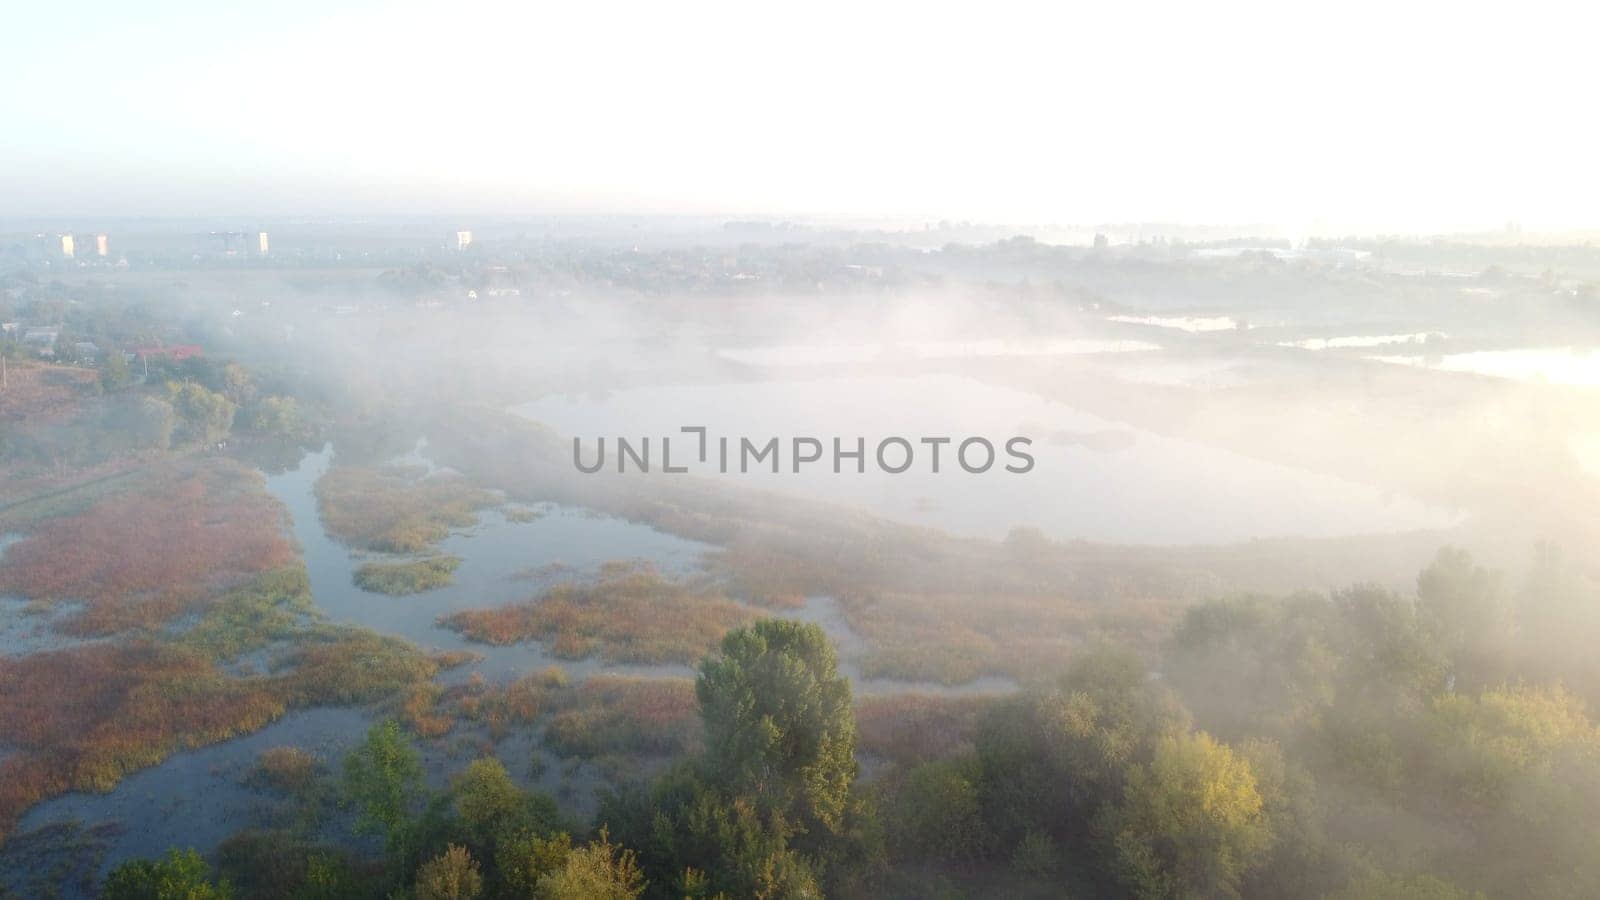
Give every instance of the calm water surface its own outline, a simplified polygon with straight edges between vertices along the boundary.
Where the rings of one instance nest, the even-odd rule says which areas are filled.
[[[1460,521],[1460,515],[1360,484],[1138,429],[1024,392],[949,373],[912,376],[858,376],[633,388],[603,396],[549,397],[516,407],[514,411],[584,440],[585,461],[593,462],[597,437],[605,436],[614,450],[616,437],[650,437],[657,450],[658,471],[638,477],[667,477],[658,470],[661,437],[673,435],[674,464],[682,462],[696,450],[695,437],[678,432],[685,425],[708,425],[712,437],[727,436],[734,453],[733,473],[717,474],[716,457],[695,472],[861,508],[889,518],[973,537],[1002,538],[1014,527],[1032,526],[1057,539],[1169,545],[1225,543],[1280,536],[1324,537],[1450,527]],[[1000,450],[1010,436],[1031,437],[1036,468],[1022,476],[1001,471],[1008,458],[980,476],[955,467],[946,446],[940,474],[933,474],[925,456],[902,475],[878,470],[869,457],[880,439],[901,435],[915,445],[922,436],[986,437]],[[779,437],[779,473],[764,464],[747,473],[737,473],[737,447],[741,436],[760,444]],[[828,449],[823,461],[792,472],[790,442],[795,435],[819,437]],[[847,460],[841,473],[833,472],[831,450],[835,436],[853,448],[856,437],[865,437],[869,459],[863,475]]]

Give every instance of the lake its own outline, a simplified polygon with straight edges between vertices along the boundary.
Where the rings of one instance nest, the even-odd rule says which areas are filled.
[[[1031,340],[1009,339],[879,342],[848,344],[788,344],[719,350],[717,355],[730,361],[761,367],[814,367],[836,365],[1019,357],[1082,356],[1157,350],[1160,345],[1138,340],[1081,337]]]
[[[517,413],[584,440],[586,462],[593,462],[596,437],[650,437],[659,449],[661,436],[674,435],[675,463],[692,454],[695,437],[678,433],[681,426],[706,425],[713,440],[725,435],[736,449],[741,435],[761,445],[776,435],[783,457],[778,474],[761,467],[748,473],[711,474],[740,483],[852,506],[890,518],[967,536],[1001,538],[1016,526],[1036,527],[1053,538],[1159,545],[1222,543],[1277,536],[1323,537],[1449,527],[1459,521],[1458,514],[1351,482],[1141,430],[1025,392],[953,374],[793,378],[754,382],[638,387],[599,396],[552,396],[515,407]],[[887,474],[869,462],[866,473],[832,471],[831,456],[794,474],[787,456],[791,437],[818,435],[831,450],[831,438],[866,439],[869,456],[881,438],[902,435],[915,445],[920,436],[987,437],[999,448],[1012,436],[1031,437],[1036,466],[1026,474],[1008,474],[999,466],[979,476],[949,464],[938,475],[919,463],[903,474]],[[658,471],[629,477],[668,477]]]

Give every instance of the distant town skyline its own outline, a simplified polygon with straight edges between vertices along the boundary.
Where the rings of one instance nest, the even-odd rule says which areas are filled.
[[[1586,29],[1575,27],[1569,7],[1533,3],[1497,10],[1362,3],[1305,11],[1264,3],[1063,6],[1004,4],[955,11],[926,4],[815,4],[783,11],[744,4],[583,4],[307,2],[234,6],[184,1],[143,4],[20,4],[0,40],[0,216],[479,214],[669,213],[786,216],[897,216],[1013,223],[1275,223],[1311,231],[1496,229],[1511,221],[1531,229],[1600,227],[1600,180],[1591,176]]]

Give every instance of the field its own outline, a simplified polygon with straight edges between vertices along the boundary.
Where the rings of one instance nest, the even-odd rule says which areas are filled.
[[[284,532],[282,507],[264,492],[258,475],[223,458],[193,463],[173,462],[158,468],[127,492],[114,494],[85,511],[37,523],[25,540],[8,549],[0,576],[0,591],[49,604],[80,600],[85,606],[58,626],[76,636],[101,636],[129,630],[156,628],[257,574],[288,565],[296,555]]]
[[[0,743],[14,750],[0,765],[0,834],[27,808],[42,799],[68,790],[107,791],[127,773],[156,763],[178,751],[256,730],[282,715],[293,703],[284,680],[229,676],[220,665],[250,651],[318,634],[305,575],[283,531],[284,514],[253,472],[225,459],[197,462],[168,461],[140,471],[107,490],[82,493],[59,516],[32,521],[26,538],[9,549],[0,576],[0,590],[33,599],[39,607],[72,600],[81,606],[55,624],[73,635],[98,637],[128,632],[115,641],[88,643],[51,652],[0,659]]]
[[[459,657],[427,654],[404,640],[359,629],[323,627],[310,631],[296,641],[290,650],[275,660],[269,681],[287,702],[298,707],[370,704],[396,694],[415,684],[431,680],[441,669],[465,662]]]
[[[612,765],[674,756],[698,750],[702,738],[693,680],[685,678],[654,678],[599,674],[573,684],[558,667],[529,673],[506,685],[492,685],[476,676],[465,683],[448,687],[429,682],[417,682],[403,693],[398,703],[398,719],[420,738],[435,740],[454,734],[481,752],[518,729],[542,728],[542,745],[560,756],[586,760],[605,759]]]
[[[8,549],[0,575],[0,592],[29,598],[39,609],[70,602],[76,606],[53,626],[73,636],[113,638],[20,657],[0,657],[0,744],[10,751],[0,763],[0,836],[29,806],[64,791],[108,791],[127,773],[158,763],[176,752],[258,730],[294,707],[372,703],[433,677],[440,668],[463,660],[431,657],[402,641],[319,621],[297,553],[286,535],[283,509],[264,489],[258,474],[229,459],[168,460],[146,467],[106,489],[79,493],[53,517],[28,520],[26,536]],[[268,652],[269,673],[232,673],[226,666],[254,650]]]
[[[266,573],[212,602],[198,620],[178,640],[185,645],[196,648],[213,660],[227,662],[235,660],[244,654],[296,638],[314,623],[316,614],[308,578],[303,567],[297,564]]]
[[[313,754],[294,746],[280,746],[266,749],[259,754],[255,765],[246,778],[247,782],[261,789],[292,795],[303,795],[315,785],[323,773],[324,767]]]
[[[860,750],[903,765],[909,765],[926,760],[945,758],[971,748],[980,713],[994,701],[985,697],[945,697],[923,694],[902,694],[861,698],[855,707]]]
[[[701,729],[693,681],[686,679],[652,679],[596,674],[559,699],[557,711],[549,718],[544,735],[544,744],[559,755],[589,758],[605,755],[668,756],[690,752],[699,748]]]
[[[226,678],[208,658],[196,651],[143,640],[120,644],[95,644],[14,659],[0,657],[0,742],[17,749],[0,764],[0,834],[5,833],[25,809],[44,798],[70,790],[108,791],[126,774],[151,765],[184,748],[208,744],[259,729],[283,714],[287,707],[283,696],[266,682]]]
[[[200,649],[178,642],[142,640],[93,644],[17,658],[0,658],[0,743],[17,749],[0,764],[0,837],[34,803],[65,791],[108,791],[126,774],[160,762],[176,752],[256,731],[293,708],[372,703],[432,679],[441,667],[456,661],[430,656],[401,641],[362,631],[317,626],[302,630],[275,662],[271,675],[231,676]]]
[[[97,384],[97,374],[94,370],[37,363],[22,364],[8,360],[7,385],[0,393],[0,423],[43,420],[60,421],[70,417],[81,399],[92,394]]]
[[[401,719],[422,737],[438,737],[450,732],[460,721],[483,727],[494,742],[504,738],[512,728],[530,726],[549,710],[555,697],[570,687],[564,670],[552,667],[541,671],[525,674],[509,684],[493,686],[476,676],[464,684],[445,689],[435,685],[425,685],[408,693],[402,702]]]

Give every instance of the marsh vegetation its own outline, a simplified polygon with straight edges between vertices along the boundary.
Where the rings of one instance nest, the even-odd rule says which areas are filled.
[[[461,478],[396,465],[379,468],[336,466],[328,470],[316,487],[322,521],[331,535],[355,548],[386,553],[416,553],[426,551],[447,537],[452,529],[469,527],[477,522],[479,511],[497,504],[496,498]]]
[[[729,630],[764,614],[721,594],[669,579],[652,570],[625,563],[604,567],[594,582],[558,584],[534,599],[493,609],[459,611],[442,619],[440,623],[475,641],[501,645],[533,640],[547,643],[557,657],[579,660],[596,654],[609,663],[689,663],[698,659]]]
[[[354,583],[364,590],[396,596],[414,594],[449,585],[452,581],[452,575],[461,563],[461,558],[454,556],[434,556],[405,562],[370,562],[362,564],[354,573]]]

